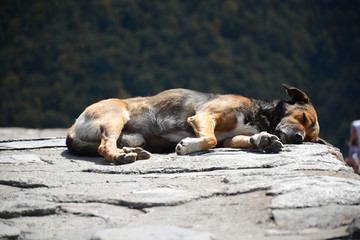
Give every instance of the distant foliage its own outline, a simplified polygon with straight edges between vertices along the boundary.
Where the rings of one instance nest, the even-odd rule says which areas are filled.
[[[280,85],[282,82],[299,87],[307,92],[318,111],[322,137],[345,150],[351,120],[360,118],[360,1],[352,0],[341,1],[333,0],[304,1],[292,0],[287,1],[219,0],[196,1],[190,0],[145,1],[141,0],[82,0],[78,1],[40,0],[27,1],[13,0],[1,0],[0,8],[0,126],[49,127],[68,127],[86,106],[100,99],[114,97],[125,98],[133,96],[154,94],[165,89],[180,87],[209,92],[242,94],[250,97],[272,99],[286,96]]]

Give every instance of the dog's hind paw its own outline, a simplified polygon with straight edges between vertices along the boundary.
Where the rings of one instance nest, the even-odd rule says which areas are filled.
[[[256,134],[251,137],[250,140],[251,143],[256,145],[258,148],[259,149],[267,153],[277,153],[281,151],[283,147],[283,144],[282,144],[280,139],[275,135],[270,134],[266,132],[263,132]]]
[[[117,158],[113,160],[113,163],[116,165],[120,165],[125,164],[132,163],[136,161],[137,155],[136,153],[124,153],[120,154]]]
[[[151,154],[147,151],[139,147],[134,147],[136,148],[130,147],[123,147],[123,151],[126,153],[136,153],[136,156],[137,154],[136,160],[140,160],[149,159],[151,156]]]
[[[177,154],[182,155],[189,154],[195,152],[200,151],[200,145],[199,138],[185,138],[178,143],[175,149]]]
[[[120,154],[113,160],[113,162],[115,165],[119,165],[131,163],[135,162],[136,160],[140,160],[149,159],[151,156],[151,154],[143,149],[139,147],[134,148],[130,147],[123,147],[120,151],[119,149]]]

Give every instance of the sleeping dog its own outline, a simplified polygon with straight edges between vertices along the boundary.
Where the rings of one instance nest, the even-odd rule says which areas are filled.
[[[280,100],[268,101],[252,99],[237,95],[227,95],[207,94],[185,89],[176,89],[164,91],[154,96],[148,97],[139,97],[122,100],[118,99],[109,99],[98,102],[86,108],[67,133],[66,143],[69,150],[77,155],[101,155],[113,164],[123,164],[149,158],[151,152],[163,153],[174,151],[181,155],[209,149],[218,146],[235,148],[258,149],[267,153],[277,153],[283,148],[283,144],[299,144],[303,142],[313,142],[326,143],[319,137],[319,125],[316,112],[305,93],[297,88],[282,84],[292,100],[286,101]]]

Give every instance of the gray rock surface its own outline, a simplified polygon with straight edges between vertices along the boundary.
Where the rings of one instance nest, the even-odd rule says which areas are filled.
[[[0,142],[0,234],[3,225],[19,230],[18,236],[23,239],[110,239],[109,236],[120,235],[134,236],[133,231],[142,233],[148,240],[153,235],[159,239],[189,239],[190,235],[197,239],[324,239],[357,236],[359,230],[358,217],[360,213],[360,178],[343,162],[341,153],[335,148],[317,144],[285,145],[284,150],[278,154],[266,154],[255,151],[228,149],[216,149],[188,156],[178,156],[174,154],[155,154],[149,159],[122,166],[111,165],[104,158],[77,157],[67,151],[64,138],[59,138],[66,130],[33,130],[33,137],[27,129],[0,129],[0,131],[7,132],[7,138]],[[28,141],[18,136],[22,133],[27,133]],[[160,236],[160,232],[168,232],[167,236]]]
[[[354,219],[353,219],[349,226],[348,225],[347,232],[352,235],[353,239],[360,239],[360,215],[359,215]]]
[[[149,226],[151,227],[137,228],[115,228],[102,230],[97,232],[93,235],[92,240],[111,240],[115,239],[132,240],[146,239],[147,240],[208,240],[212,240],[209,234],[178,227],[170,226]]]
[[[35,139],[60,137],[64,137],[67,133],[67,129],[37,129],[19,128],[14,127],[10,128],[0,128],[0,141],[4,140],[15,139],[19,140],[20,139]]]
[[[20,234],[20,230],[14,227],[13,227],[0,223],[0,239],[14,239],[18,238]]]
[[[19,149],[17,150],[28,149],[49,148],[58,147],[63,147],[64,145],[64,139],[62,138],[49,138],[47,139],[34,139],[30,141],[26,140],[4,141],[0,142],[0,150],[4,150],[8,149],[12,150]]]

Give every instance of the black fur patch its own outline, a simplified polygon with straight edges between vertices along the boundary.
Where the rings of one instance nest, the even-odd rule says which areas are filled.
[[[284,101],[280,100],[268,101],[256,99],[252,99],[255,105],[255,110],[252,111],[253,116],[251,116],[252,120],[251,124],[258,126],[260,131],[266,131],[270,133],[274,133],[276,127],[283,117],[285,113],[285,110],[286,106]]]

